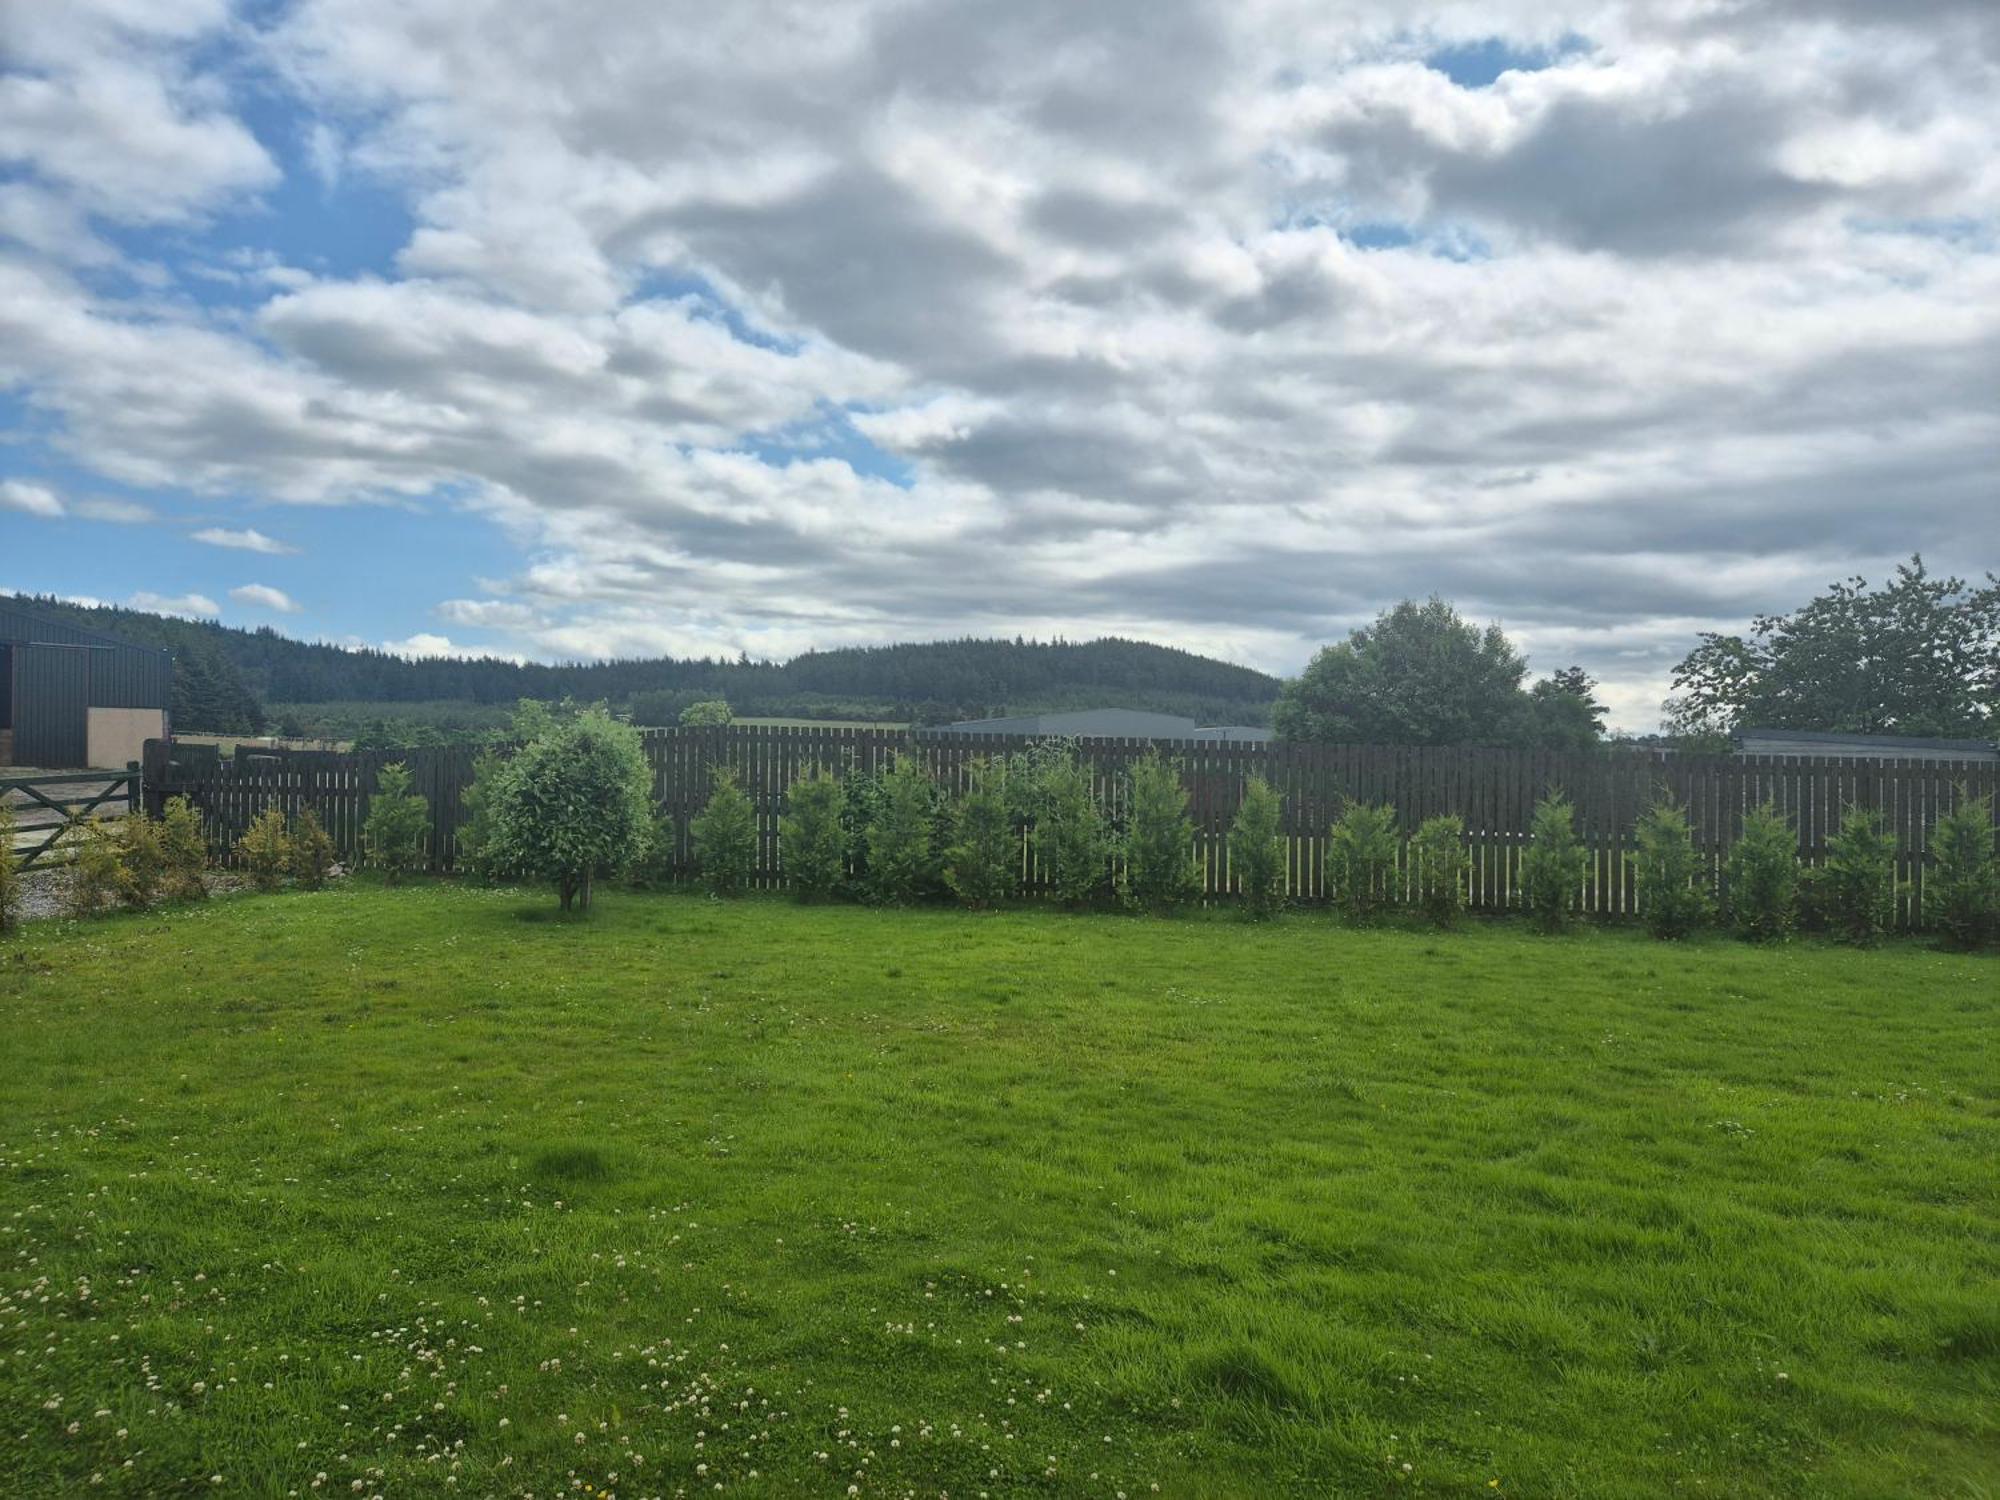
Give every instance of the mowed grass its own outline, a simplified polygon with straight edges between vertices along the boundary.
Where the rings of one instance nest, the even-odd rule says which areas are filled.
[[[1438,937],[1295,915],[1278,924],[905,912],[611,894],[588,922],[559,922],[542,894],[357,885],[28,933],[0,950],[0,1494],[236,1494],[1019,1495],[1991,1496],[2000,1492],[2000,965],[1899,944],[1878,952],[1654,943],[1626,930],[1541,939],[1504,925]]]

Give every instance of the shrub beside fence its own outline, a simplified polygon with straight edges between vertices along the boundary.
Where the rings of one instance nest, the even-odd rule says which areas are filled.
[[[1591,915],[1636,915],[1640,905],[1633,864],[1636,823],[1662,791],[1685,808],[1701,873],[1717,885],[1746,813],[1768,800],[1793,824],[1804,863],[1820,864],[1848,806],[1879,811],[1897,846],[1897,922],[1913,926],[1920,911],[1930,829],[1966,793],[1976,798],[2000,792],[2000,768],[1915,761],[1669,756],[1631,751],[1567,754],[1515,750],[1094,739],[1075,742],[1106,816],[1123,823],[1127,770],[1152,749],[1178,768],[1186,788],[1203,894],[1230,890],[1226,836],[1249,776],[1262,776],[1281,797],[1285,893],[1296,902],[1329,898],[1328,830],[1350,801],[1393,805],[1406,862],[1409,837],[1427,817],[1450,815],[1464,820],[1470,909],[1492,911],[1519,908],[1522,862],[1535,802],[1555,788],[1569,797],[1587,860],[1579,910]],[[822,767],[840,774],[884,772],[900,754],[914,754],[949,797],[962,797],[978,764],[1022,749],[1020,738],[830,727],[733,725],[647,730],[643,744],[673,848],[664,864],[681,875],[694,869],[689,824],[706,802],[718,766],[733,769],[756,814],[753,888],[780,888],[779,823],[791,782]],[[358,853],[368,802],[383,766],[404,762],[430,810],[426,854],[431,869],[451,870],[476,752],[468,747],[386,752],[249,751],[227,761],[207,749],[153,741],[144,759],[146,806],[156,811],[172,796],[186,796],[206,815],[216,857],[229,864],[235,843],[264,808],[315,813],[345,860]],[[1025,887],[1033,893],[1045,886],[1027,841],[1020,847]]]

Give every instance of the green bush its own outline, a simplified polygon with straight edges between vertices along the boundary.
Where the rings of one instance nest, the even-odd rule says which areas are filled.
[[[944,880],[964,904],[981,910],[1014,895],[1018,885],[1021,860],[1021,844],[1006,790],[1007,771],[1004,762],[986,761],[972,767],[969,787],[954,810],[951,842],[945,854]]]
[[[192,802],[185,797],[176,797],[166,802],[160,822],[163,885],[167,898],[175,900],[204,899],[207,895],[206,872],[209,862],[208,844],[202,817]]]
[[[1984,945],[2000,928],[2000,862],[1995,859],[1992,798],[1971,796],[1961,788],[1954,810],[1936,819],[1929,842],[1929,863],[1924,886],[1925,921],[1940,931],[1950,946],[1971,950]]]
[[[462,873],[479,880],[490,880],[496,877],[491,854],[494,832],[493,793],[505,771],[507,757],[497,750],[487,749],[477,754],[472,765],[472,779],[461,794],[461,822],[455,834],[457,850],[456,867]]]
[[[755,873],[757,830],[753,804],[737,783],[733,769],[719,766],[714,772],[711,795],[701,812],[695,815],[690,824],[696,862],[711,893],[720,896],[734,896],[747,888]]]
[[[1281,798],[1261,777],[1251,776],[1246,782],[1243,797],[1227,837],[1230,873],[1243,899],[1245,914],[1255,921],[1274,916],[1281,901],[1285,870],[1284,845],[1280,830]]]
[[[61,898],[65,914],[74,917],[96,916],[120,898],[128,884],[118,838],[105,821],[85,816],[73,817],[62,834],[62,843],[70,850],[70,860]]]
[[[1455,926],[1465,911],[1469,857],[1465,844],[1463,819],[1454,815],[1437,815],[1425,820],[1412,838],[1406,881],[1410,899],[1430,922],[1443,929]]]
[[[1034,785],[1027,790],[1033,809],[1032,838],[1037,864],[1055,899],[1067,905],[1080,907],[1102,892],[1108,880],[1111,840],[1094,792],[1092,769],[1073,753],[1043,758],[1036,766]]]
[[[135,811],[116,822],[116,837],[123,880],[120,895],[127,906],[134,909],[149,908],[158,897],[165,870],[164,840],[161,825],[142,811]]]
[[[1635,830],[1636,854],[1633,861],[1637,878],[1641,914],[1652,936],[1665,940],[1683,939],[1711,917],[1713,906],[1685,810],[1670,798],[1662,797],[1641,817]]]
[[[677,879],[677,830],[673,815],[662,805],[656,803],[649,807],[645,842],[635,858],[629,862],[622,873],[625,884],[635,890],[660,890],[670,888]]]
[[[846,836],[843,824],[847,794],[839,778],[823,768],[794,780],[787,794],[787,809],[779,824],[781,863],[796,898],[803,901],[827,898],[841,886],[845,871]]]
[[[1131,767],[1128,824],[1123,843],[1124,865],[1120,894],[1129,905],[1145,910],[1164,910],[1200,895],[1201,878],[1193,853],[1193,826],[1188,814],[1188,795],[1177,768],[1150,751]]]
[[[880,780],[880,793],[866,834],[870,894],[877,900],[894,903],[910,902],[935,893],[939,870],[934,847],[934,822],[938,789],[916,756],[903,753]]]
[[[290,832],[290,873],[299,884],[309,890],[317,890],[323,887],[336,862],[337,852],[332,839],[324,828],[314,810],[306,808],[295,817]]]
[[[22,895],[22,884],[14,845],[17,828],[16,816],[10,806],[0,802],[0,934],[10,931],[18,924]]]
[[[412,777],[407,765],[397,763],[384,766],[377,775],[377,788],[370,800],[362,834],[368,864],[382,871],[391,885],[405,875],[423,867],[429,823],[428,800],[411,792]]]
[[[1752,941],[1772,941],[1784,938],[1795,924],[1800,872],[1795,827],[1769,802],[1745,814],[1742,830],[1725,861],[1725,894],[1730,919],[1738,934]]]
[[[1864,947],[1876,943],[1892,921],[1896,885],[1894,876],[1895,838],[1886,828],[1879,811],[1852,806],[1845,813],[1839,831],[1829,841],[1816,892],[1823,900],[1826,922],[1837,939]]]
[[[1575,906],[1588,865],[1588,852],[1577,838],[1571,804],[1561,793],[1553,793],[1538,802],[1532,814],[1529,844],[1520,861],[1521,901],[1533,925],[1547,934],[1562,930]]]
[[[652,777],[638,732],[596,708],[551,723],[507,761],[491,788],[491,826],[483,858],[497,874],[553,884],[563,911],[590,908],[595,882],[626,870],[642,853],[652,827]]]
[[[731,724],[734,718],[731,706],[726,700],[704,700],[690,704],[680,712],[678,722],[685,727],[719,727]]]
[[[1394,807],[1384,804],[1349,802],[1330,832],[1326,867],[1336,901],[1351,918],[1363,921],[1374,919],[1393,899],[1400,842]]]
[[[269,892],[278,888],[291,867],[292,849],[284,815],[277,807],[266,807],[233,846],[236,857],[257,890]]]

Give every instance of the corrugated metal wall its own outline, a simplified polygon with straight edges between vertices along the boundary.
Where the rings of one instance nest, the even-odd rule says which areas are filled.
[[[49,644],[16,645],[13,651],[16,661],[16,703],[13,758],[16,764],[52,768],[82,767],[87,763],[87,737],[91,657],[103,654],[102,648]]]

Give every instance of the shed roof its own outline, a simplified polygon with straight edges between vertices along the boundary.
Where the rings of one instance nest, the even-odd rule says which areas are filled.
[[[0,599],[0,642],[19,644],[53,644],[103,647],[156,653],[164,649],[140,644],[75,625],[14,599]]]

